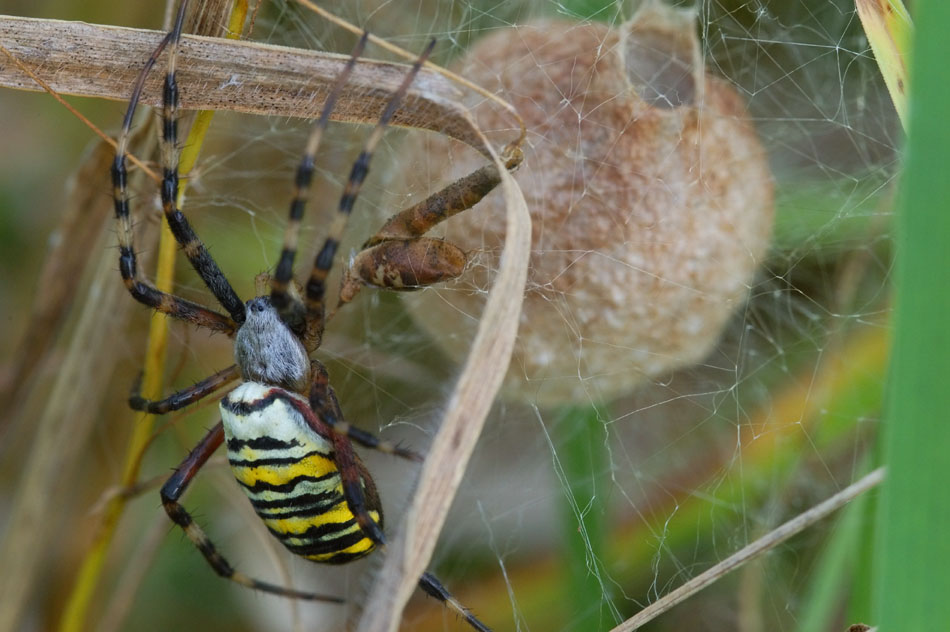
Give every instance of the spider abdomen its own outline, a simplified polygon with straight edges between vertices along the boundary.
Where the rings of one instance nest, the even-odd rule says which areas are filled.
[[[310,405],[306,399],[291,391],[257,382],[244,382],[225,397],[220,406],[230,465],[234,475],[269,530],[292,552],[316,562],[340,564],[365,556],[375,548],[375,544],[362,531],[344,497],[340,472],[334,460],[333,430],[328,427],[313,429],[299,410]],[[381,525],[381,513],[374,489],[367,496],[370,518]],[[364,489],[373,485],[366,475],[363,481]]]

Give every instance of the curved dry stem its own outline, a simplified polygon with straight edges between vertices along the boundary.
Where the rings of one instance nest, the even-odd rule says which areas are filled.
[[[377,579],[358,627],[363,632],[396,631],[406,603],[429,562],[452,501],[510,361],[518,328],[531,244],[531,219],[520,188],[504,167],[498,155],[492,149],[492,157],[502,177],[502,187],[506,204],[506,236],[500,266],[481,317],[477,333],[461,375],[449,400],[447,409],[424,464],[419,483],[404,521],[387,550],[387,558]]]

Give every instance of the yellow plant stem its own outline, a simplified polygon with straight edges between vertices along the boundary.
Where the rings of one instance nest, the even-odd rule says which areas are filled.
[[[110,500],[105,509],[94,541],[87,553],[60,624],[61,632],[77,632],[82,629],[88,607],[99,581],[106,554],[119,519],[124,509],[126,498],[122,495],[117,495]],[[161,391],[167,339],[167,318],[164,314],[154,313],[151,319],[145,365],[143,371],[143,392],[148,398]],[[134,484],[138,476],[139,456],[151,435],[154,423],[154,415],[145,415],[135,426],[127,451],[120,486],[125,487]],[[163,223],[160,238],[156,286],[163,291],[169,291],[172,285],[176,243],[167,225]]]
[[[86,554],[59,626],[60,632],[78,632],[82,630],[92,598],[98,586],[107,553],[127,500],[126,496],[120,494],[113,497],[105,508],[94,540]],[[161,397],[168,335],[168,316],[156,312],[152,314],[142,380],[142,392],[145,397],[153,399]],[[126,452],[120,488],[129,488],[137,482],[143,453],[149,444],[154,429],[155,415],[146,414],[136,424]],[[169,292],[173,289],[174,271],[177,245],[167,223],[163,221],[161,229],[155,285],[160,291]],[[200,111],[196,115],[180,157],[179,172],[183,176],[189,173],[195,164],[214,111]],[[248,9],[246,0],[236,0],[230,19],[228,39],[239,37]],[[182,178],[177,203],[180,207],[184,196],[187,180]]]

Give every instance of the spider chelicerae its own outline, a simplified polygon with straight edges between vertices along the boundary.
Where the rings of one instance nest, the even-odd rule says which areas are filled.
[[[326,280],[374,150],[405,93],[436,42],[430,42],[393,93],[352,168],[334,217],[301,295],[292,278],[298,235],[313,175],[316,151],[332,110],[368,39],[365,32],[327,96],[321,115],[314,124],[297,171],[284,242],[268,293],[242,302],[178,207],[178,145],[179,93],[176,81],[176,64],[187,0],[182,0],[174,26],[151,55],[135,84],[123,123],[112,168],[121,278],[135,300],[167,315],[234,338],[235,364],[161,400],[146,400],[135,387],[129,401],[132,408],[158,415],[190,405],[238,379],[242,382],[220,401],[221,418],[183,461],[161,489],[162,504],[172,521],[181,527],[217,574],[247,587],[292,598],[341,602],[339,598],[298,591],[261,581],[234,570],[178,501],[211,454],[225,441],[232,471],[265,525],[290,551],[315,562],[341,564],[363,557],[385,543],[381,504],[372,478],[353,448],[352,442],[416,462],[422,457],[346,423],[324,366],[311,356],[320,345],[326,321]],[[140,276],[133,244],[125,159],[132,119],[147,76],[167,47],[167,65],[163,93],[161,157],[163,171],[161,197],[164,215],[181,249],[227,315],[155,288]],[[501,180],[495,166],[485,166],[417,204],[396,214],[365,244],[345,273],[339,304],[349,302],[363,285],[396,289],[414,289],[458,276],[466,264],[466,254],[450,243],[424,236],[434,225],[474,205]],[[419,588],[448,605],[477,630],[489,629],[459,603],[431,573],[421,575]],[[520,151],[508,151],[506,167],[513,168],[520,162]]]

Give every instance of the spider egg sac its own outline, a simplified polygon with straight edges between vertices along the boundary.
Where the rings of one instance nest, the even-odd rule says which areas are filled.
[[[495,32],[475,43],[454,70],[508,100],[524,118],[528,129],[524,163],[515,174],[533,219],[532,249],[527,290],[514,357],[506,380],[505,395],[543,405],[606,400],[625,394],[647,380],[701,361],[710,353],[734,311],[744,303],[757,268],[768,248],[773,220],[773,184],[766,155],[748,119],[743,100],[731,84],[704,72],[694,14],[649,1],[631,20],[619,26],[546,19]],[[469,268],[456,284],[406,297],[411,314],[454,357],[463,358],[483,305],[502,246],[505,221],[503,196],[497,191],[473,208],[445,223],[445,238],[469,253]],[[416,193],[463,176],[484,163],[484,158],[445,138],[428,136],[415,142],[404,178]],[[500,145],[516,137],[509,116],[485,101],[471,104],[478,123]]]

